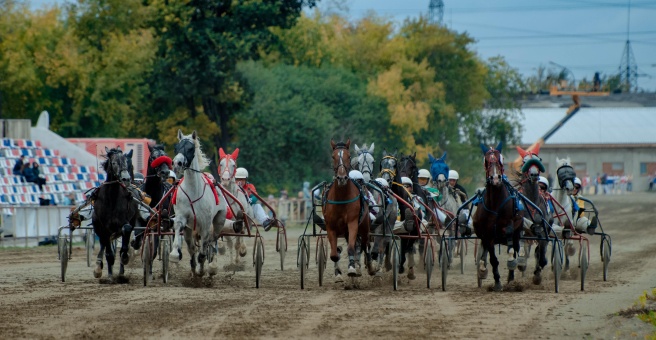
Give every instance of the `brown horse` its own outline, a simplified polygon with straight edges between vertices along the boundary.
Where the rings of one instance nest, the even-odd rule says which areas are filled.
[[[517,257],[519,250],[519,240],[523,220],[517,205],[517,194],[510,184],[504,177],[504,169],[501,154],[502,142],[494,149],[481,144],[485,160],[484,164],[486,177],[486,185],[477,209],[473,217],[473,223],[476,234],[481,240],[485,253],[489,254],[495,282],[494,291],[502,291],[498,268],[499,262],[494,250],[494,244],[505,244],[509,246],[509,256],[508,263],[509,271],[508,282],[514,280],[514,270],[517,265]],[[510,251],[512,245],[512,254]]]
[[[357,276],[358,271],[355,264],[356,248],[356,241],[363,245],[366,256],[369,275],[374,275],[375,271],[370,258],[368,237],[370,226],[368,207],[361,188],[352,180],[348,176],[351,165],[349,149],[350,139],[345,143],[341,142],[337,144],[331,140],[334,175],[334,180],[327,192],[322,208],[326,226],[327,235],[331,249],[330,257],[333,262],[339,261],[339,255],[337,251],[337,240],[339,236],[345,236],[348,243],[348,275],[352,277]]]

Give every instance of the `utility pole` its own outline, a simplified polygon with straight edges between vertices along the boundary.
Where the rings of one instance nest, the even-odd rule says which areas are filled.
[[[433,24],[443,24],[444,8],[444,4],[442,0],[430,0],[429,7],[429,22]]]
[[[622,90],[626,92],[637,91],[638,70],[634,55],[632,50],[630,38],[630,0],[629,1],[627,27],[627,38],[624,49],[619,68],[620,82],[623,88]]]

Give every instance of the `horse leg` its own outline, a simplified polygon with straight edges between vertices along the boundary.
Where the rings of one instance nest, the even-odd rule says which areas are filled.
[[[184,237],[187,245],[189,256],[190,254],[190,260],[191,274],[192,276],[196,276],[196,263],[197,265],[196,256],[196,246],[195,246],[192,233],[193,233],[191,229],[185,228],[184,231]]]
[[[247,249],[245,243],[242,239],[241,237],[236,237],[237,241],[236,247],[235,248],[237,251],[240,257],[245,257],[247,253]]]
[[[121,249],[120,253],[121,259],[120,264],[123,266],[128,264],[129,260],[128,248],[129,244],[129,240],[133,230],[133,227],[129,224],[125,224],[122,228],[122,236]],[[124,274],[121,270],[120,275]]]
[[[340,248],[338,252],[337,241],[337,236],[335,231],[328,227],[327,233],[327,237],[331,248],[330,255],[330,259],[334,262],[335,276],[335,283],[344,282],[341,275],[342,273],[339,267],[339,262],[341,250]]]
[[[519,253],[520,243],[520,238],[522,230],[518,227],[516,227],[512,238],[512,248],[514,255],[516,263],[517,263],[517,257]],[[513,270],[509,270],[508,278],[508,282],[510,282],[514,281],[514,268]]]
[[[477,252],[476,261],[478,268],[477,267],[478,273],[477,271],[478,278],[482,279],[486,279],[488,274],[487,263],[487,250],[483,245],[482,241],[480,239],[478,242],[478,250]]]
[[[535,251],[536,263],[536,268],[534,272],[533,283],[537,285],[541,284],[542,278],[541,274],[543,269],[547,264],[546,251],[547,245],[547,241],[538,241],[539,244]]]
[[[204,267],[206,259],[207,259],[206,249],[205,245],[208,243],[202,237],[200,241],[199,240],[199,245],[197,249],[198,257],[199,271],[198,276],[203,277],[205,273]]]
[[[347,273],[351,277],[357,276],[357,271],[355,263],[355,249],[356,241],[358,234],[358,224],[357,220],[348,223],[348,232],[347,239],[348,243],[347,248],[348,259],[349,261]]]
[[[105,246],[103,242],[100,242],[100,248],[99,252],[97,256],[96,266],[93,273],[95,278],[99,278],[102,276],[103,264],[103,258],[105,251]]]
[[[361,238],[356,236],[355,247],[355,252],[356,276],[358,277],[362,276],[361,269],[361,264],[360,260],[361,260],[362,249]],[[367,262],[365,262],[365,265],[367,265]]]
[[[182,252],[180,246],[181,245],[180,232],[185,229],[185,240],[187,232],[185,228],[187,224],[186,216],[179,215],[181,216],[176,216],[173,229],[174,233],[174,237],[172,245],[172,250],[169,256],[170,261],[178,263],[182,258]]]
[[[409,242],[408,241],[409,248],[408,246],[407,253],[409,254],[408,265],[408,272],[407,276],[409,280],[414,280],[416,277],[414,273],[414,268],[415,262],[414,255],[415,251],[414,246],[414,240],[408,240]]]
[[[400,250],[399,269],[399,274],[403,274],[405,271],[404,267],[406,260],[406,254],[408,246],[408,240],[406,239],[401,239],[400,244],[401,248]]]
[[[107,263],[108,277],[111,280],[113,277],[113,265],[115,261],[115,251],[113,247],[112,246],[111,241],[107,240],[109,244],[106,245],[106,247],[105,258]]]
[[[498,266],[499,268],[499,261],[494,250],[494,244],[490,244],[493,242],[486,242],[485,246],[488,253],[490,257],[490,264],[492,265],[493,271],[493,276],[495,281],[494,290],[498,292],[502,290],[502,286],[500,282],[500,276]]]

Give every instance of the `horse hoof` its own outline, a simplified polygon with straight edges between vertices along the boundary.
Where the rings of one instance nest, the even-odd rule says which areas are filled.
[[[500,282],[495,282],[495,284],[493,288],[495,292],[501,292],[503,290],[502,286]]]
[[[535,275],[534,276],[532,281],[534,285],[540,285],[542,281],[542,276],[537,274]]]
[[[243,246],[239,249],[239,253],[240,257],[245,257],[247,253],[247,248],[244,246]]]
[[[482,279],[486,279],[488,275],[488,270],[487,268],[481,269],[479,267],[478,274],[478,278]]]
[[[518,265],[518,268],[517,268],[520,272],[524,272],[525,271],[527,267],[524,265]]]
[[[126,252],[121,254],[121,264],[125,266],[126,265],[128,265],[130,259],[128,253]]]
[[[337,274],[336,276],[335,274],[335,278],[334,282],[337,283],[342,283],[343,281],[342,275],[341,274]]]
[[[370,276],[372,276],[376,274],[379,270],[380,269],[379,266],[378,262],[374,261],[372,261],[368,267],[368,272]]]
[[[177,251],[175,251],[169,254],[169,259],[171,262],[178,263],[180,260],[179,253],[178,255]]]
[[[392,264],[389,256],[386,256],[384,261],[384,265],[387,272],[388,271],[392,270]]]
[[[94,270],[93,274],[95,278],[101,278],[102,276],[102,270]]]
[[[408,271],[408,275],[407,276],[409,280],[413,280],[417,278],[416,277],[414,273],[414,268],[410,268]]]
[[[508,270],[513,270],[517,269],[517,260],[515,259],[511,260],[508,260],[507,262],[507,266]]]
[[[349,266],[347,273],[349,277],[353,277],[357,276],[357,269],[356,271],[355,267]]]

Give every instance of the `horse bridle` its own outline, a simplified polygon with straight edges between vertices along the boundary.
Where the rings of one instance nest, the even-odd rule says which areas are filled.
[[[231,154],[226,154],[223,158],[219,160],[219,180],[222,180],[222,175],[224,171],[221,165],[221,161],[224,160],[226,161],[226,165],[227,169],[224,170],[226,171],[230,170],[229,169],[229,161],[232,160],[234,163],[234,168],[229,178],[230,179],[234,178],[234,177],[236,173],[237,165],[236,161],[231,158]]]
[[[493,167],[498,164],[500,172],[499,176],[503,176],[504,172],[504,168],[503,163],[500,162],[500,158],[501,156],[499,151],[495,149],[491,149],[485,153],[485,163],[484,163],[486,178],[486,182],[489,183],[491,182],[491,176],[490,172]],[[490,158],[488,162],[488,157]]]
[[[178,144],[176,144],[175,149],[175,153],[178,154],[178,153],[182,154],[185,158],[185,162],[184,167],[185,169],[189,169],[189,167],[195,156],[195,152],[194,151],[189,159],[186,154],[183,154],[183,151],[180,151],[184,142],[185,143],[191,144],[192,148],[195,149],[195,145],[194,142],[187,138],[183,138],[185,139],[180,140]]]
[[[343,145],[337,145],[334,150],[338,152],[339,159],[339,163],[333,168],[334,172],[334,178],[340,180],[344,180],[348,178],[348,174],[350,166],[351,166],[350,161],[345,164],[344,161],[344,151],[348,152],[347,148]],[[338,171],[341,167],[343,167],[346,173],[346,177],[342,178],[338,175]],[[348,164],[348,168],[347,166],[346,164]]]
[[[399,163],[399,167],[400,167],[400,163],[403,162],[405,163],[406,162],[411,162],[412,166],[412,168],[417,168],[416,166],[416,162],[412,160],[412,158],[408,156],[406,160],[404,162],[404,158],[403,157]],[[410,177],[408,178],[412,179],[414,174],[407,174],[405,175],[409,175],[405,177]]]
[[[396,174],[397,158],[393,156],[388,155],[383,157],[381,161],[381,170],[379,176],[382,178],[385,173],[389,174],[391,179],[394,180],[396,176]],[[394,169],[384,168],[383,166],[383,162],[388,159],[395,161],[395,165]]]
[[[372,169],[368,162],[367,161],[366,156],[367,154],[374,156],[367,150],[361,150],[361,151],[358,157],[362,156],[364,159],[363,165],[359,168],[363,170],[360,170],[363,175],[368,172],[371,178],[372,173],[373,175]],[[359,160],[358,163],[360,163]]]

